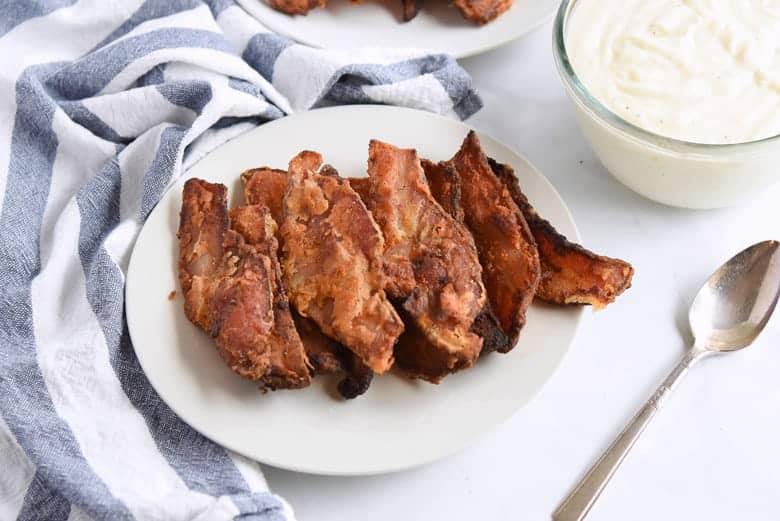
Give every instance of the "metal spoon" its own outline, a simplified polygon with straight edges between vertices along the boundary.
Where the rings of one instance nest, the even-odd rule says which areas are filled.
[[[780,244],[776,241],[766,241],[756,244],[737,254],[717,270],[699,291],[690,309],[689,320],[695,340],[694,344],[649,400],[552,515],[554,521],[582,521],[640,435],[681,379],[693,365],[707,355],[738,350],[750,345],[764,328],[776,305],[780,291]]]

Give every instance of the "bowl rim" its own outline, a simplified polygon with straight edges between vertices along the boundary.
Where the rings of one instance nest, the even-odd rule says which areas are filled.
[[[570,61],[566,45],[565,31],[568,20],[578,0],[563,0],[556,15],[553,28],[553,52],[555,64],[562,79],[569,92],[573,92],[576,99],[605,123],[631,136],[649,144],[673,149],[679,152],[686,152],[699,154],[726,153],[755,151],[758,146],[780,140],[780,135],[771,136],[757,140],[736,143],[712,144],[687,141],[652,132],[630,122],[614,112],[589,92],[576,73]]]

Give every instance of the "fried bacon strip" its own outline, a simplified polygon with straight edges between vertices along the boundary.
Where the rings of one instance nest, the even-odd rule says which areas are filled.
[[[436,163],[422,159],[421,164],[428,182],[431,193],[444,210],[460,223],[464,222],[464,213],[460,205],[460,179],[454,168],[448,162]],[[503,331],[497,318],[493,312],[489,301],[486,301],[483,310],[475,319],[470,331],[483,339],[482,354],[494,351],[507,352],[510,348],[509,339]],[[369,195],[369,178],[349,178],[351,185],[364,201],[368,201]],[[407,338],[411,339],[411,332],[402,336],[402,340],[407,344]],[[422,335],[418,334],[416,336],[418,342]]]
[[[374,373],[358,359],[356,355],[334,340],[324,335],[317,324],[311,320],[303,317],[293,310],[293,317],[308,357],[313,367],[313,375],[345,373],[345,375],[338,385],[339,393],[346,398],[353,398],[365,392],[370,385]],[[245,171],[241,176],[244,187],[245,201],[249,204],[258,204],[268,207],[276,223],[282,223],[284,218],[283,201],[288,179],[287,171],[265,167]],[[326,172],[327,164],[319,172]]]
[[[513,348],[525,323],[527,310],[532,301],[540,279],[540,263],[535,241],[519,209],[508,192],[493,173],[476,135],[472,130],[467,136],[457,154],[438,169],[451,172],[446,177],[426,163],[429,168],[427,172],[433,178],[432,187],[437,191],[435,196],[445,198],[442,194],[442,189],[457,190],[457,186],[447,187],[453,183],[445,181],[454,178],[453,170],[459,180],[460,204],[463,210],[464,222],[473,235],[483,269],[483,280],[492,310],[508,340],[498,351],[505,352]],[[457,201],[448,205],[458,207]]]
[[[316,173],[323,161],[318,153],[305,151],[301,153],[290,162],[287,188],[284,199],[284,219],[281,228],[283,243],[283,274],[293,304],[301,315],[312,319],[326,335],[337,340],[357,355],[364,364],[377,373],[386,372],[393,364],[393,346],[403,330],[403,324],[385,295],[386,280],[382,268],[383,239],[376,223],[357,194],[343,178]]]
[[[461,184],[460,177],[451,162],[443,162],[435,163],[423,158],[421,162],[433,196],[447,212],[460,223],[465,222],[465,214],[461,205]],[[502,329],[500,322],[493,311],[489,299],[485,307],[474,323],[472,331],[483,339],[483,346],[482,353],[497,351],[505,353],[511,349],[510,339]]]
[[[605,307],[630,286],[634,268],[624,261],[599,255],[569,241],[555,230],[551,224],[538,215],[522,191],[512,168],[488,158],[489,166],[520,210],[536,242],[540,259],[541,277],[535,296],[549,302],[559,304],[589,304],[597,308]],[[435,163],[423,159],[423,164],[433,195],[450,214],[460,219],[466,218],[460,195],[461,189],[461,180],[458,174],[451,169],[451,164],[446,162]],[[489,297],[491,287],[487,285]],[[497,241],[501,242],[501,237],[496,237]]]
[[[461,13],[465,19],[475,22],[480,25],[484,25],[498,17],[511,7],[513,0],[454,0],[453,4]]]
[[[536,241],[540,254],[542,275],[536,296],[543,300],[559,304],[589,304],[597,309],[602,308],[613,302],[622,293],[631,286],[633,267],[623,260],[598,255],[568,240],[562,235],[547,221],[539,216],[520,188],[518,180],[511,166],[499,163],[490,159],[490,165],[493,171],[507,189],[522,212]]]
[[[185,312],[188,319],[215,338],[218,351],[229,367],[244,378],[260,381],[263,390],[306,387],[311,380],[307,358],[293,322],[281,282],[273,232],[275,225],[266,208],[254,207],[234,211],[231,229],[227,209],[227,187],[192,178],[185,184],[178,236],[180,244],[179,279],[184,292]]]
[[[411,149],[401,149],[373,139],[369,144],[368,187],[361,187],[366,204],[374,216],[385,238],[384,265],[389,278],[387,291],[392,301],[397,301],[410,333],[401,339],[396,349],[397,365],[414,376],[438,383],[448,373],[471,366],[480,353],[483,340],[469,330],[486,303],[485,290],[481,280],[482,272],[473,240],[464,226],[449,215],[435,200],[431,194],[416,152]]]
[[[271,7],[279,11],[289,14],[295,14],[306,15],[312,9],[319,7],[326,7],[326,0],[268,0]]]

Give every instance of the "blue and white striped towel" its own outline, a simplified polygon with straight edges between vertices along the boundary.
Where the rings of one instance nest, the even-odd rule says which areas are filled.
[[[230,0],[5,0],[0,3],[0,309],[0,519],[219,520],[237,518],[260,521],[293,519],[291,508],[268,490],[259,466],[204,439],[175,416],[153,391],[137,363],[123,320],[123,283],[128,257],[141,225],[167,187],[191,164],[222,142],[266,121],[323,104],[377,102],[417,107],[465,119],[481,106],[468,77],[451,57],[407,50],[315,50],[270,33]]]

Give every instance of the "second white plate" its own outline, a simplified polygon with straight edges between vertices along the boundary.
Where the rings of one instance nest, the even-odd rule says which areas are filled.
[[[314,47],[329,48],[353,48],[357,46],[377,46],[425,49],[451,54],[458,58],[474,55],[507,43],[527,33],[551,19],[560,4],[560,0],[514,0],[513,6],[498,18],[485,26],[479,26],[462,18],[459,11],[440,0],[427,0],[416,18],[407,23],[401,22],[401,0],[391,0],[383,1],[367,0],[358,3],[347,0],[329,0],[327,7],[314,9],[307,16],[293,16],[274,10],[263,0],[237,0],[240,5],[267,27],[273,31]]]
[[[156,391],[180,417],[206,436],[228,448],[262,462],[288,469],[320,474],[353,475],[395,471],[430,462],[457,451],[508,418],[534,396],[553,373],[573,340],[582,315],[582,309],[533,305],[518,346],[506,355],[494,353],[479,360],[472,369],[447,377],[439,386],[390,374],[375,378],[367,394],[348,402],[333,396],[333,382],[319,377],[308,389],[260,394],[255,385],[234,375],[219,358],[212,339],[185,319],[177,277],[178,229],[182,182],[169,190],[149,217],[137,241],[128,270],[126,297],[128,326],[139,361]],[[425,112],[382,106],[344,106],[301,113],[264,125],[220,147],[191,168],[187,175],[228,185],[234,204],[241,201],[239,174],[245,169],[262,165],[285,168],[289,159],[302,149],[317,150],[345,176],[365,176],[369,138],[376,138],[404,147],[415,147],[421,156],[437,160],[452,157],[469,129],[468,125]],[[484,134],[478,135],[490,156],[514,166],[525,192],[541,214],[572,239],[580,239],[567,208],[549,182],[520,155]],[[179,289],[179,297],[169,302],[168,294]]]

